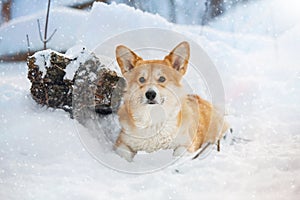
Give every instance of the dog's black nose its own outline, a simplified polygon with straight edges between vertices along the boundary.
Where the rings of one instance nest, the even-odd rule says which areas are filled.
[[[146,98],[149,100],[154,100],[156,96],[156,92],[153,90],[148,90],[145,94]]]

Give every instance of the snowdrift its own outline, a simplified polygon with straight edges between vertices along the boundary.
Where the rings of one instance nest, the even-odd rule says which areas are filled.
[[[37,105],[29,95],[30,84],[26,77],[26,63],[0,63],[0,198],[5,199],[132,199],[196,199],[200,197],[206,199],[218,199],[222,198],[237,199],[298,199],[300,192],[299,121],[299,64],[298,52],[300,52],[299,38],[300,32],[298,16],[293,12],[283,12],[286,5],[297,5],[295,1],[275,1],[258,1],[239,8],[231,15],[227,15],[227,19],[232,20],[229,24],[221,20],[214,23],[210,27],[184,26],[170,24],[160,17],[144,13],[122,5],[95,4],[91,12],[81,12],[63,9],[52,10],[49,30],[59,29],[49,45],[56,50],[62,50],[76,44],[83,44],[91,49],[109,37],[124,31],[140,27],[159,27],[172,29],[184,34],[200,44],[216,64],[224,84],[228,111],[228,119],[234,129],[236,138],[242,139],[232,145],[223,143],[221,152],[212,151],[207,157],[162,170],[155,173],[136,176],[117,172],[103,166],[93,159],[86,151],[79,140],[76,129],[87,130],[72,120],[64,111],[48,109]],[[0,55],[27,49],[24,34],[29,33],[33,49],[41,47],[36,26],[36,17],[44,17],[44,12],[36,15],[16,20],[0,28],[1,46]],[[264,12],[267,8],[272,10],[274,22],[277,31],[266,32],[262,31],[257,32],[255,27],[266,30],[270,29],[269,22],[272,16]],[[285,21],[280,20],[283,16],[292,24],[286,25]],[[246,21],[237,16],[249,15]],[[258,13],[257,8],[263,8]],[[243,31],[236,28],[243,27]]]
[[[50,15],[48,32],[51,33],[56,28],[57,32],[48,44],[48,48],[51,48],[57,51],[65,51],[71,47],[78,44],[84,44],[88,49],[92,49],[102,42],[106,39],[115,35],[118,33],[138,28],[151,27],[166,28],[171,27],[171,24],[161,17],[142,12],[122,4],[120,5],[113,3],[109,5],[102,3],[94,3],[93,7],[90,12],[84,11],[79,11],[75,9],[62,7],[58,7],[52,10]],[[39,19],[41,23],[41,27],[44,27],[45,17],[45,11],[41,11],[36,14],[24,17],[14,19],[0,27],[0,32],[1,44],[0,55],[13,54],[19,52],[27,52],[27,47],[26,34],[29,35],[31,49],[34,50],[42,49],[42,44],[39,38],[39,34],[37,26],[37,19]]]

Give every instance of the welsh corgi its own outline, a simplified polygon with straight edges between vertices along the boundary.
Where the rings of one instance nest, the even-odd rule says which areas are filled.
[[[184,41],[179,44],[162,60],[144,60],[131,50],[125,46],[121,45],[116,47],[116,60],[127,83],[124,95],[124,102],[118,111],[119,120],[121,125],[121,130],[114,146],[115,151],[122,157],[131,162],[138,151],[153,152],[162,149],[173,149],[173,156],[179,156],[186,151],[192,153],[196,151],[205,143],[215,143],[219,141],[228,128],[227,124],[223,122],[223,116],[220,115],[211,103],[194,94],[187,94],[182,86],[181,81],[187,70],[190,54],[190,50],[189,43]]]

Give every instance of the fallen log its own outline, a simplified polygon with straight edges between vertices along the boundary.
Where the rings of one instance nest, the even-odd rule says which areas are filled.
[[[83,48],[77,55],[72,57],[50,50],[38,51],[33,55],[28,57],[28,78],[31,82],[31,86],[30,90],[32,97],[38,104],[49,107],[61,109],[69,112],[72,117],[76,117],[79,121],[83,122],[86,118],[90,118],[93,112],[103,115],[104,114],[109,114],[117,111],[121,103],[123,93],[125,86],[125,79],[112,69],[105,67],[94,53],[90,52]]]

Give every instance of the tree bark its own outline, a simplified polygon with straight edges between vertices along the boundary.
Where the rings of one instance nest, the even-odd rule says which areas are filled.
[[[1,13],[2,11],[2,16],[3,22],[8,22],[11,18],[11,12],[12,0],[7,0],[3,2],[2,3],[2,8]]]
[[[216,17],[222,14],[223,12],[223,0],[210,0],[210,9],[209,7],[210,13],[209,11],[210,17],[211,19]]]
[[[170,4],[170,10],[169,8],[170,14],[169,13],[170,20],[172,23],[176,23],[177,20],[176,17],[177,19],[176,14],[176,4],[174,0],[169,0]]]
[[[79,9],[84,9],[92,7],[93,3],[96,2],[102,2],[107,3],[107,0],[92,0],[88,1],[81,3],[74,4],[69,6],[69,7]]]

